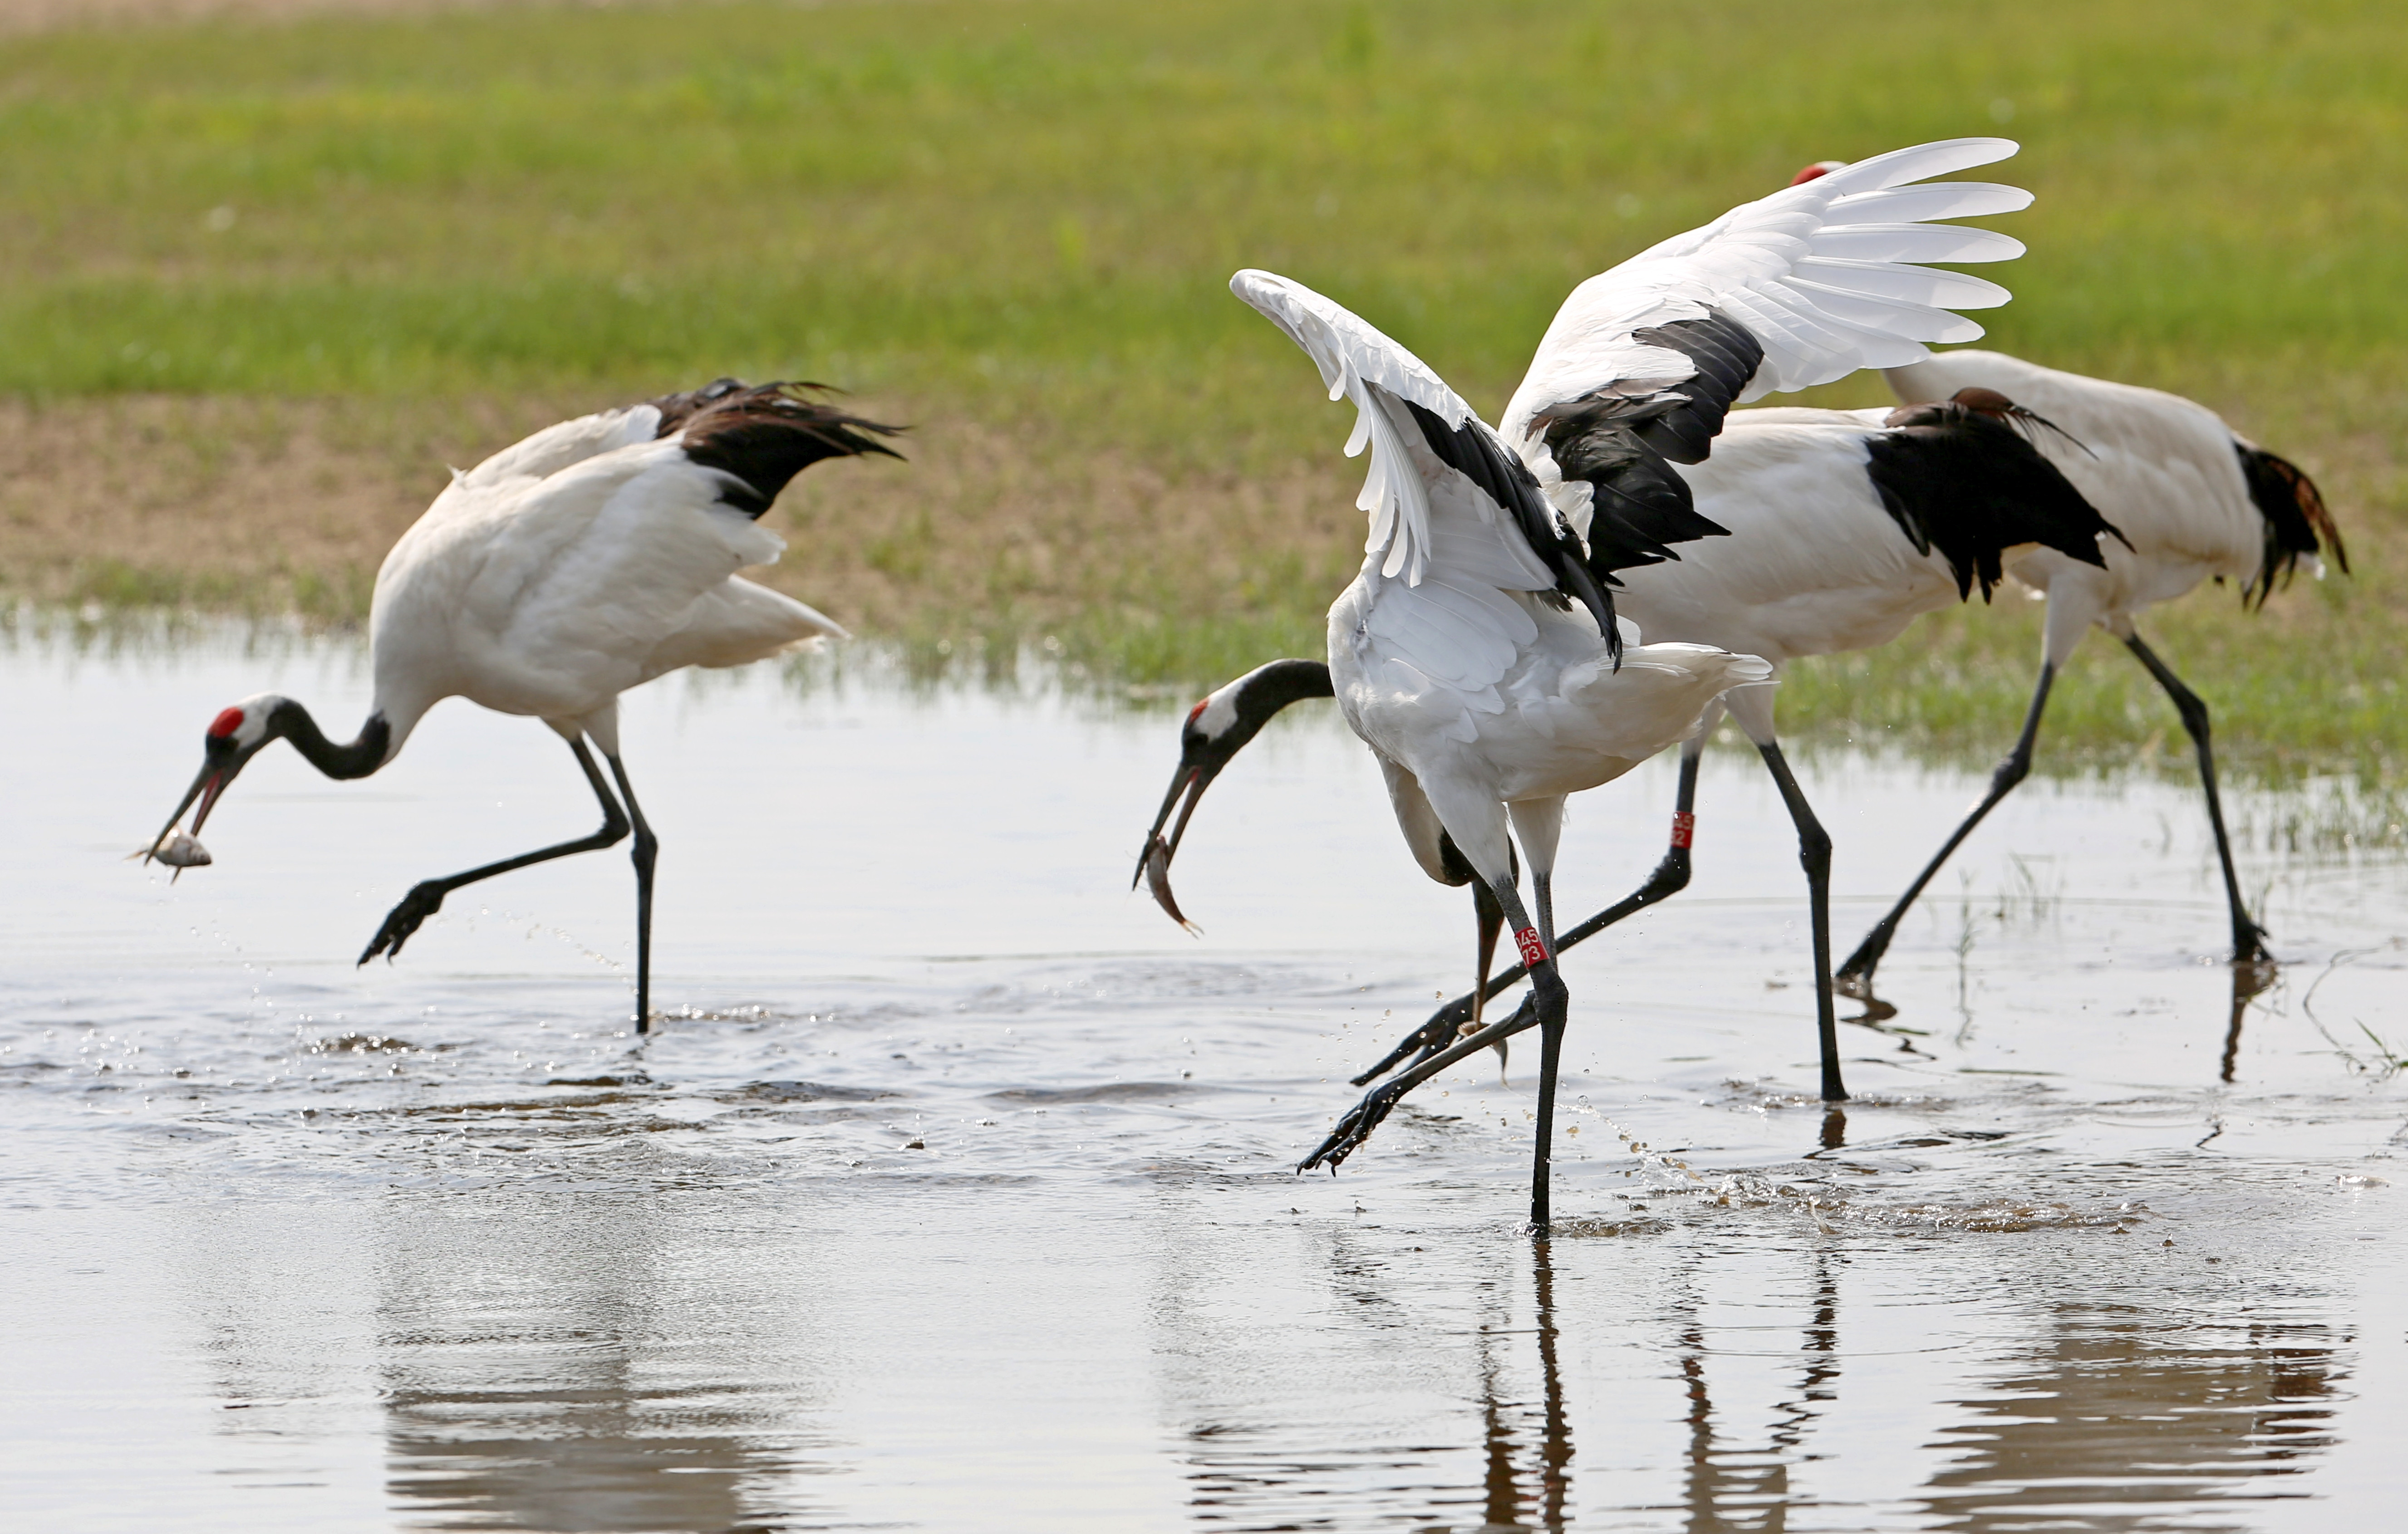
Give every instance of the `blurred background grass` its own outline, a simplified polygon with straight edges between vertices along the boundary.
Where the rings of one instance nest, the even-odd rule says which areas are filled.
[[[1392,331],[1493,413],[1568,288],[1629,252],[1781,183],[1802,163],[1968,133],[2006,132],[2027,146],[2006,173],[2042,200],[2003,225],[2031,244],[1988,343],[2046,363],[2186,392],[2318,474],[2352,538],[2358,577],[2300,586],[2246,620],[2230,592],[2198,594],[2151,624],[2160,648],[2212,701],[2235,761],[2269,774],[2341,767],[2387,780],[2408,743],[2398,688],[2401,428],[2407,425],[2408,35],[2394,6],[2340,3],[1837,4],[981,3],[545,7],[53,30],[0,46],[0,578],[19,598],[120,608],[168,605],[356,619],[382,549],[459,464],[549,419],[729,373],[824,379],[914,430],[911,466],[838,465],[804,478],[780,513],[794,545],[776,581],[928,660],[1047,637],[1088,674],[1141,684],[1212,681],[1274,653],[1315,653],[1324,609],[1360,556],[1343,412],[1322,403],[1309,362],[1225,292],[1232,268],[1265,265],[1324,289]],[[2003,597],[1998,609],[1938,614],[1885,652],[1799,667],[1784,696],[1793,727],[1985,755],[2012,735],[2038,650],[2036,609]],[[2091,646],[2052,704],[2053,761],[2123,761],[2177,729],[2171,710],[2114,646]],[[1876,378],[1817,392],[1828,404],[1884,399]]]

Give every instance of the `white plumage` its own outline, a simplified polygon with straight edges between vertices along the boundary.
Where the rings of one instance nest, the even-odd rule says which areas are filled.
[[[393,910],[360,959],[394,954],[453,888],[538,861],[609,845],[634,832],[638,890],[638,1029],[649,1028],[650,900],[656,842],[639,810],[619,753],[617,701],[620,693],[685,666],[739,666],[844,630],[817,610],[737,575],[779,557],[783,542],[754,521],[797,471],[823,457],[889,452],[871,437],[893,429],[842,414],[784,384],[751,388],[724,380],[705,389],[559,423],[500,452],[453,480],[387,555],[376,581],[369,625],[375,695],[368,722],[351,743],[331,743],[299,703],[263,694],[223,710],[207,732],[204,765],[168,826],[197,800],[194,833],[241,767],[272,739],[287,738],[319,769],[337,779],[367,776],[393,759],[430,707],[455,695],[499,711],[539,718],[567,740],[606,816],[594,836],[420,884]],[[588,740],[606,757],[618,788],[615,798],[588,750]]]
[[[842,627],[810,608],[736,574],[779,559],[784,540],[719,497],[730,475],[690,459],[681,435],[660,437],[661,408],[648,403],[556,424],[457,476],[386,555],[376,584],[369,625],[379,705],[392,726],[391,756],[432,704],[451,695],[590,734],[608,754],[616,753],[615,700],[619,694],[680,667],[743,665],[818,638],[843,638]]]
[[[2060,667],[2091,624],[2126,638],[2142,609],[2183,596],[2207,579],[2224,579],[2250,586],[2280,577],[2267,563],[2281,556],[2268,542],[2266,511],[2253,499],[2243,455],[2254,449],[2209,409],[2172,394],[2052,369],[1996,351],[1967,350],[1940,354],[1885,373],[1901,402],[1943,398],[1968,386],[1999,390],[2058,423],[2073,441],[2043,439],[2041,450],[2122,532],[2128,545],[2106,544],[2104,567],[2075,566],[2051,551],[2035,551],[2009,564],[2014,576],[2050,599],[2048,660]],[[2323,564],[2312,551],[2301,557],[2320,576]]]
[[[1639,397],[1681,386],[1699,372],[1690,355],[1638,337],[1639,331],[1703,319],[1717,308],[1740,323],[1764,351],[1762,360],[1737,398],[1741,403],[1839,379],[1864,366],[1899,366],[1928,356],[1925,343],[1978,339],[1983,328],[1951,310],[2006,303],[2007,290],[1975,277],[1905,265],[1920,261],[1986,262],[2018,257],[2025,247],[2008,236],[1927,221],[2018,211],[2032,200],[2023,189],[1979,182],[1911,183],[2008,158],[2018,147],[2009,139],[1966,138],[1900,150],[1790,187],[1733,209],[1707,226],[1660,243],[1578,286],[1555,314],[1501,421],[1500,430],[1547,482],[1543,424],[1565,406],[1610,394]]]
[[[2073,441],[2042,440],[2042,452],[2119,528],[2124,540],[2102,542],[2103,565],[2086,566],[2051,550],[2029,550],[2009,563],[2009,572],[2048,600],[2041,671],[2023,731],[1983,799],[1840,970],[1843,986],[1870,997],[1872,974],[1907,909],[1957,845],[2027,773],[2053,680],[2093,625],[2119,638],[2167,692],[2195,746],[2228,899],[2235,963],[2249,972],[2270,961],[2263,933],[2245,910],[2216,791],[2208,709],[2139,636],[2136,619],[2146,607],[2179,597],[2211,578],[2239,583],[2244,602],[2264,597],[2301,562],[2322,575],[2324,552],[2346,568],[2346,551],[2315,485],[2298,467],[2238,436],[2210,409],[2172,394],[2068,373],[1985,351],[1956,351],[1889,369],[1887,377],[1901,401],[1929,400],[1971,387],[2003,392],[2058,423]],[[2244,972],[2235,982],[2242,995],[2257,982]]]
[[[1894,638],[1917,615],[1958,600],[1957,585],[1943,554],[1917,550],[1885,507],[1868,472],[1868,443],[1885,430],[1883,409],[1851,411],[1770,408],[1732,412],[1709,461],[1681,467],[1699,514],[1723,526],[1729,536],[1684,546],[1681,559],[1624,571],[1616,607],[1651,635],[1718,643],[1761,655],[1776,667],[1799,657],[1873,647]]]
[[[1440,829],[1501,903],[1530,964],[1534,994],[1522,1011],[1378,1088],[1308,1163],[1342,1158],[1412,1085],[1458,1057],[1535,1023],[1544,1027],[1533,1220],[1545,1220],[1547,1142],[1566,994],[1553,962],[1549,883],[1565,795],[1607,781],[1694,729],[1701,710],[1726,690],[1770,676],[1765,661],[1702,645],[1625,643],[1594,574],[1661,555],[1620,552],[1698,536],[1679,515],[1636,519],[1595,497],[1610,479],[1595,443],[1607,438],[1659,464],[1665,447],[1699,459],[1732,399],[1819,382],[1869,364],[1902,364],[1926,355],[1922,342],[1979,334],[1945,307],[2003,301],[1995,285],[1902,264],[1938,250],[1962,260],[2013,255],[2020,246],[1972,231],[1933,231],[1918,222],[1941,211],[2002,210],[2024,200],[2010,189],[1906,189],[1905,182],[2004,158],[2015,146],[1985,138],[1899,151],[1746,206],[1582,285],[1559,313],[1509,410],[1501,441],[1427,366],[1365,322],[1300,284],[1260,271],[1237,273],[1232,288],[1312,356],[1330,393],[1358,411],[1348,451],[1372,452],[1360,506],[1370,518],[1364,566],[1330,610],[1328,669],[1342,713],[1381,760],[1401,826],[1424,867],[1436,874]],[[1531,867],[1541,918],[1532,924],[1513,889],[1508,819]],[[1569,466],[1558,452],[1559,428],[1590,434]],[[1838,1096],[1836,1063],[1827,1046],[1826,1090]]]
[[[1870,647],[1892,640],[1916,615],[1962,599],[1977,582],[1986,596],[2001,563],[2053,543],[2097,561],[2114,532],[2025,435],[2046,430],[2000,400],[1895,411],[1760,408],[1731,412],[1708,461],[1678,470],[1698,512],[1724,534],[1681,544],[1679,559],[1621,568],[1614,604],[1636,633],[1758,656],[1777,669],[1795,658]],[[1830,844],[1778,748],[1772,688],[1743,687],[1708,708],[1707,725],[1686,739],[1670,850],[1639,892],[1565,934],[1567,947],[1683,889],[1688,881],[1698,754],[1713,723],[1727,707],[1762,754],[1798,826],[1808,878],[1818,1025],[1832,1023],[1828,879]],[[1366,1078],[1478,1021],[1489,982],[1484,963],[1475,993],[1441,1010]],[[1258,672],[1229,685],[1222,712],[1254,722],[1306,695],[1287,672],[1266,692]],[[1408,835],[1433,878],[1444,878],[1432,826]],[[1200,732],[1193,754],[1226,760],[1244,740],[1213,748],[1212,732]]]
[[[1361,503],[1373,526],[1362,572],[1329,609],[1329,666],[1341,712],[1387,769],[1401,827],[1425,868],[1438,867],[1436,826],[1442,826],[1484,882],[1511,890],[1506,812],[1554,822],[1564,796],[1609,781],[1680,738],[1722,690],[1770,675],[1763,663],[1698,645],[1631,645],[1616,671],[1592,616],[1539,600],[1559,585],[1502,503],[1435,452],[1402,402],[1422,406],[1451,429],[1471,428],[1504,465],[1511,462],[1468,406],[1406,350],[1320,294],[1268,273],[1240,271],[1231,288],[1280,324],[1320,364],[1334,398],[1351,398],[1359,412],[1351,446],[1369,441],[1373,457]],[[1552,870],[1553,837],[1524,832],[1524,851],[1539,881]]]

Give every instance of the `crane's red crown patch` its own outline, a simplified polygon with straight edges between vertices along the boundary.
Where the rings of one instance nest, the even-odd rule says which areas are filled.
[[[244,723],[245,716],[242,709],[230,707],[222,711],[212,723],[207,733],[208,738],[221,738],[233,735]]]

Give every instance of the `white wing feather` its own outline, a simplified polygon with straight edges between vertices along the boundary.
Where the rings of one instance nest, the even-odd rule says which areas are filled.
[[[494,490],[513,480],[538,480],[593,457],[654,439],[661,419],[658,408],[648,404],[603,411],[554,424],[493,454],[471,469],[454,476],[466,489]]]
[[[1454,429],[1477,419],[1470,407],[1412,352],[1342,307],[1298,283],[1268,272],[1247,268],[1232,276],[1231,291],[1275,323],[1315,361],[1333,401],[1344,398],[1354,402],[1359,413],[1344,452],[1353,458],[1369,445],[1372,458],[1357,505],[1371,517],[1366,554],[1386,553],[1380,573],[1418,586],[1428,573],[1433,544],[1428,488],[1407,441],[1420,438],[1409,418],[1381,398],[1383,393],[1430,410]],[[1532,589],[1544,589],[1554,582],[1529,556],[1519,534],[1502,527],[1533,568]]]
[[[1986,231],[1931,225],[1928,220],[2018,210],[2032,199],[2020,189],[1985,183],[1908,184],[2009,157],[2018,147],[2009,139],[1966,138],[1914,147],[1869,159],[1733,209],[1707,226],[1675,237],[1581,284],[1556,314],[1504,417],[1502,436],[1530,458],[1547,455],[1530,443],[1536,420],[1559,406],[1608,390],[1636,394],[1678,384],[1697,372],[1686,355],[1635,340],[1634,331],[1723,310],[1756,336],[1766,354],[1740,400],[1828,381],[1862,367],[1900,366],[1928,356],[1926,344],[1975,338],[1982,327],[1952,311],[2003,304],[2007,290],[1976,278],[1917,267],[1914,261],[2002,261],[2023,253],[2020,242]]]

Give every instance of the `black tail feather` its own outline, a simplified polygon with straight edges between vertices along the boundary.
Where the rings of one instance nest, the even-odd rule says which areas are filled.
[[[795,475],[824,458],[872,454],[901,456],[874,437],[898,435],[903,429],[845,413],[811,395],[832,392],[823,384],[780,381],[752,387],[724,377],[699,390],[663,396],[651,402],[663,413],[658,437],[681,436],[684,452],[692,461],[732,476],[739,483],[724,488],[720,500],[756,519],[767,511]]]
[[[1940,552],[1966,599],[1977,581],[1986,602],[2001,579],[2004,550],[2037,542],[2082,562],[2103,566],[2100,538],[2124,538],[2017,427],[2027,413],[2001,400],[2002,409],[1951,401],[1905,408],[1891,414],[1885,430],[1869,440],[1869,474],[1888,512],[1920,552]]]
[[[2237,437],[2234,444],[2252,499],[2265,522],[2263,559],[2256,577],[2241,591],[2244,607],[2261,607],[2278,583],[2286,584],[2301,557],[2329,553],[2344,574],[2349,570],[2345,547],[2317,487],[2295,464]]]

